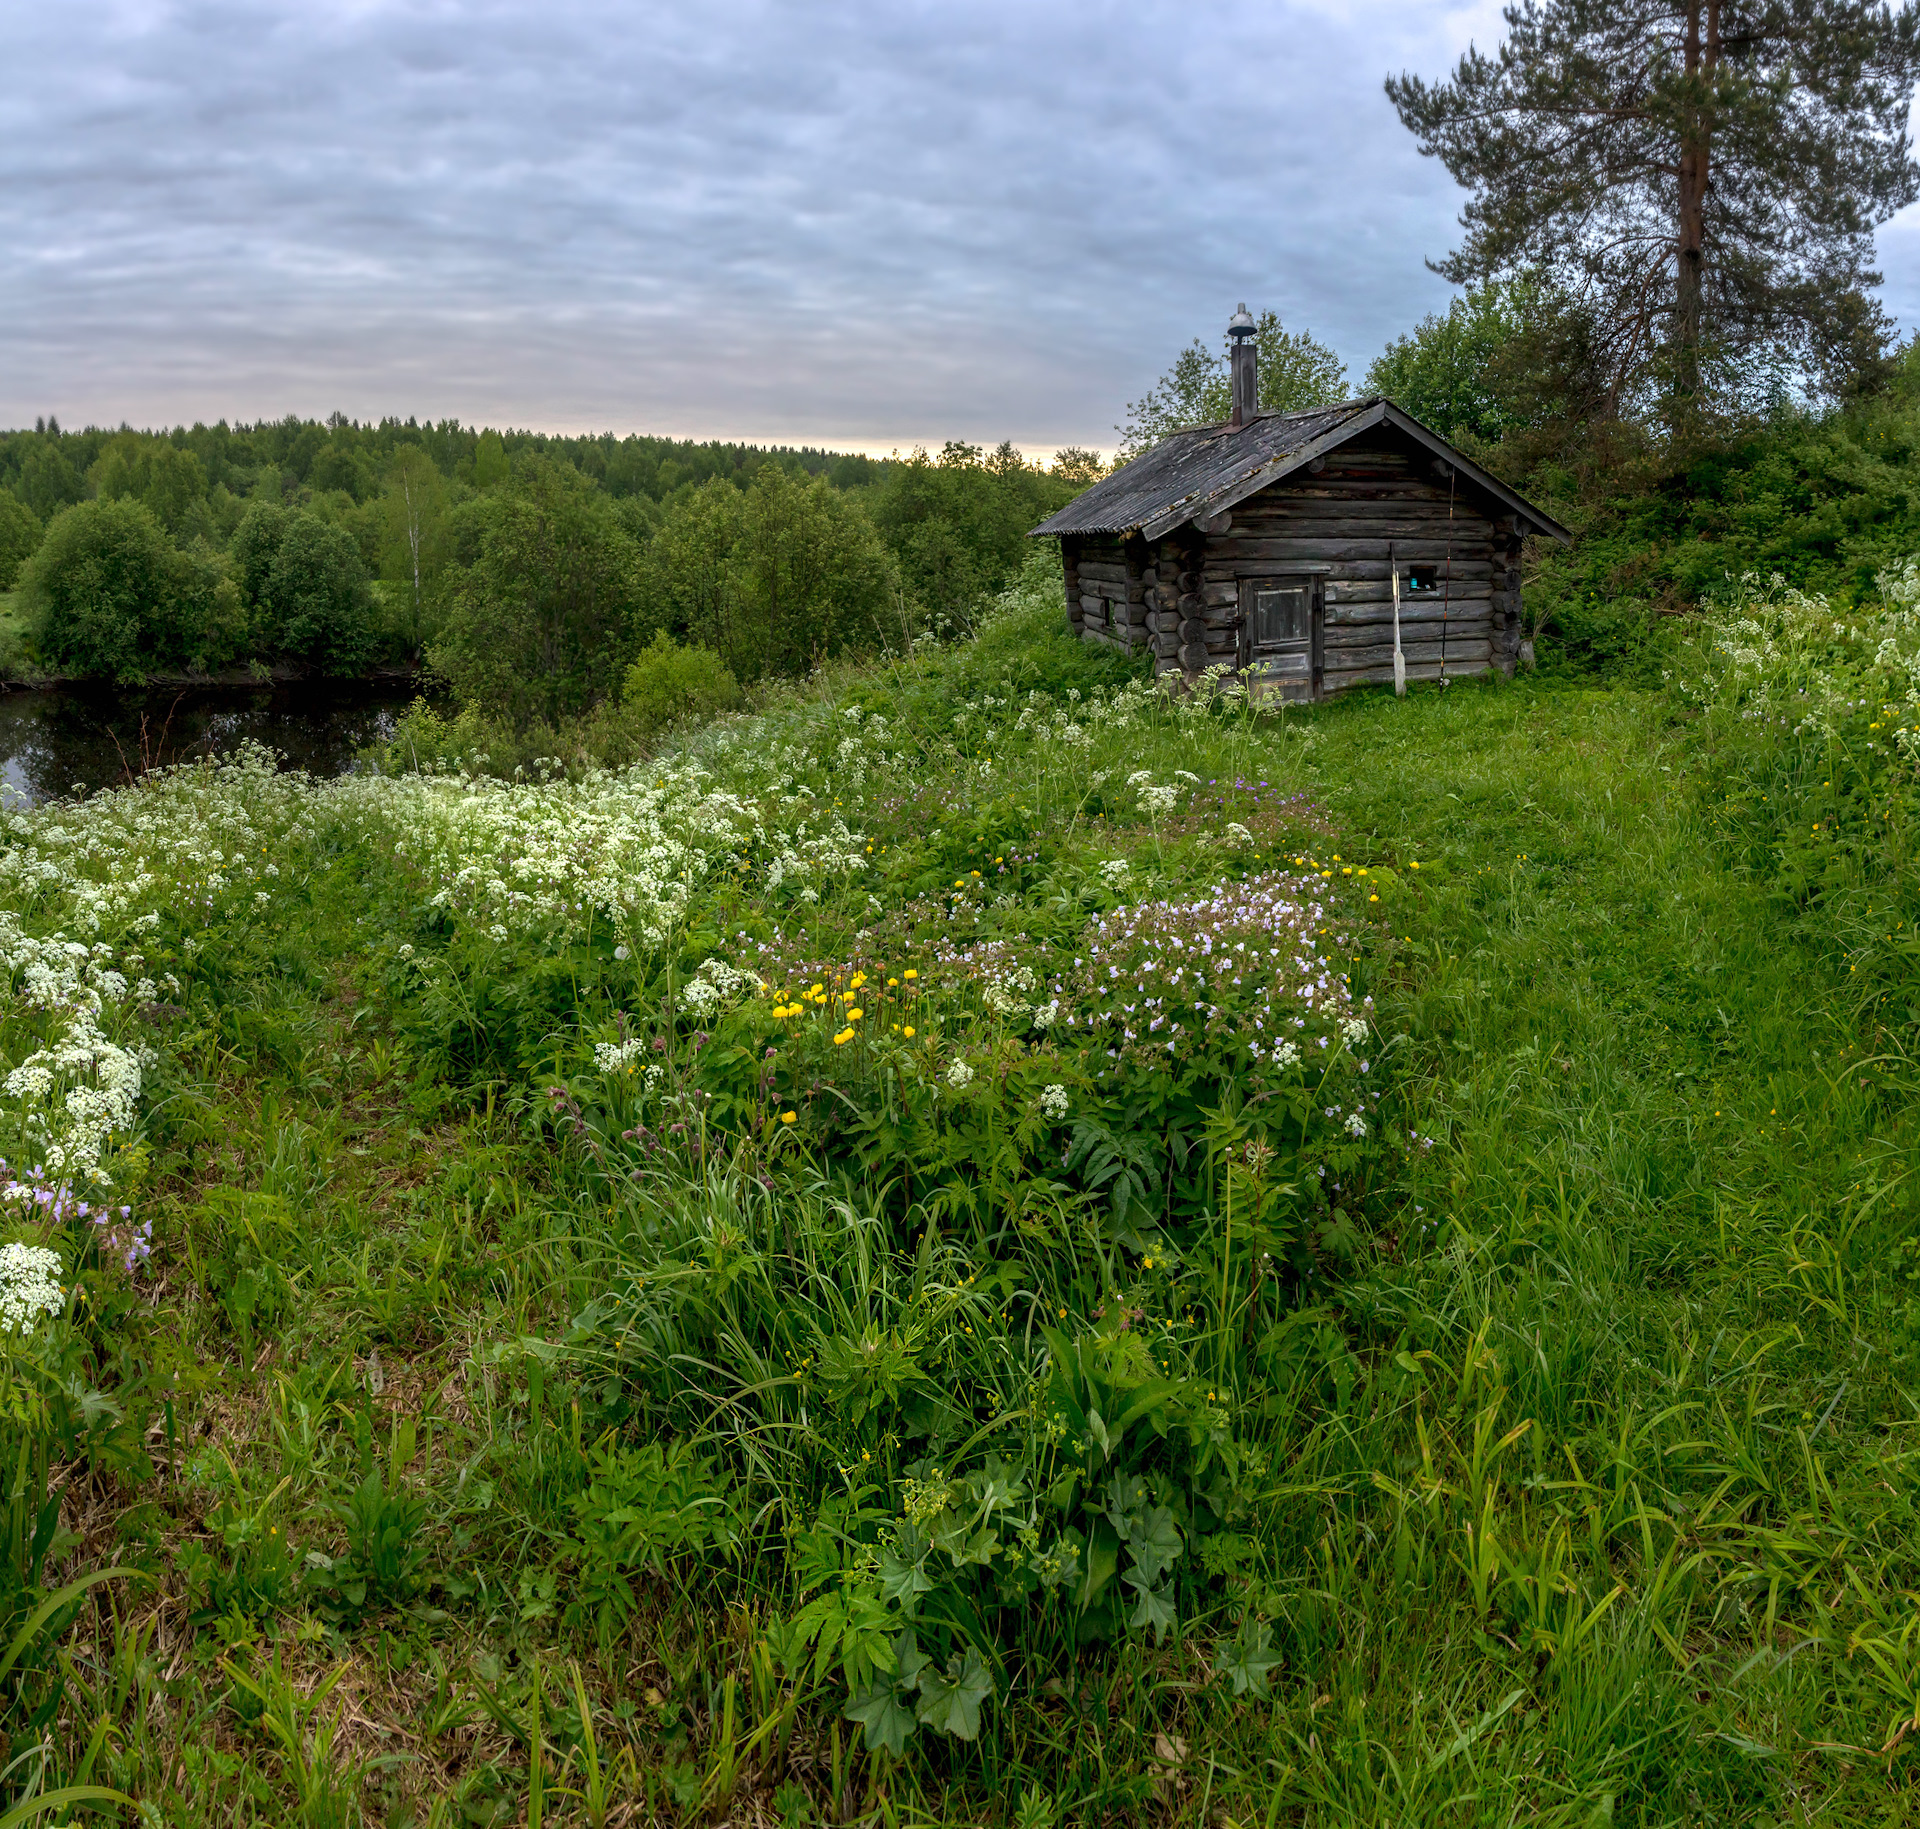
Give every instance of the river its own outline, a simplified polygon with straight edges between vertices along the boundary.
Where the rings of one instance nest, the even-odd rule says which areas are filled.
[[[284,766],[323,776],[348,772],[358,749],[391,736],[395,719],[418,694],[418,686],[404,679],[369,682],[281,682],[268,685],[122,690],[69,687],[0,691],[0,801],[16,806],[125,783],[146,763],[177,763],[231,751],[250,739],[280,753]]]

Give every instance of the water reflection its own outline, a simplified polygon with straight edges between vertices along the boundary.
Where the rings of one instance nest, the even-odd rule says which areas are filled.
[[[419,692],[410,681],[291,683],[258,686],[127,691],[72,688],[0,692],[0,798],[15,806],[124,783],[146,763],[174,763],[225,753],[251,738],[281,753],[285,766],[325,776],[347,772],[358,749],[391,736],[395,719]]]

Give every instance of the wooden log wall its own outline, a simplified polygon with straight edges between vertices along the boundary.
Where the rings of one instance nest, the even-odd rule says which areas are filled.
[[[1062,541],[1068,614],[1084,638],[1154,653],[1157,673],[1193,676],[1209,667],[1241,664],[1240,581],[1299,571],[1319,578],[1323,603],[1321,692],[1392,679],[1392,609],[1388,546],[1402,575],[1401,646],[1412,679],[1514,670],[1520,630],[1519,530],[1511,517],[1494,519],[1456,492],[1449,520],[1449,487],[1428,453],[1383,442],[1343,446],[1316,474],[1299,473],[1233,508],[1218,532],[1203,535],[1191,523],[1149,547],[1138,539],[1084,536]],[[1445,592],[1409,597],[1404,573],[1413,564],[1445,574]]]
[[[1231,658],[1238,648],[1240,580],[1284,573],[1291,565],[1320,579],[1323,607],[1321,692],[1330,694],[1392,676],[1393,619],[1389,548],[1402,575],[1401,646],[1412,679],[1480,673],[1508,658],[1509,557],[1501,531],[1479,507],[1455,495],[1449,520],[1448,486],[1425,452],[1356,443],[1331,454],[1319,474],[1298,473],[1232,509],[1229,527],[1206,540],[1200,576],[1208,661]],[[1444,574],[1444,592],[1411,597],[1405,589],[1405,570],[1416,564]]]
[[[1084,638],[1130,649],[1143,646],[1147,639],[1147,592],[1149,584],[1143,569],[1144,544],[1136,539],[1123,543],[1118,537],[1084,536],[1063,544],[1068,615]]]

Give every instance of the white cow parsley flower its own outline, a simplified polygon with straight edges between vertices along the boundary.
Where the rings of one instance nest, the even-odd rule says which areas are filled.
[[[0,1248],[0,1334],[32,1335],[40,1318],[57,1315],[65,1305],[65,1293],[60,1284],[61,1263],[56,1251],[15,1242]]]

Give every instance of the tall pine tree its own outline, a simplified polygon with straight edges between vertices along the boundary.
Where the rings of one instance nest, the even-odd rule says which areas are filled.
[[[1470,48],[1446,82],[1402,74],[1385,85],[1402,121],[1472,195],[1461,217],[1465,243],[1435,269],[1458,284],[1531,270],[1577,292],[1591,311],[1620,395],[1657,380],[1678,416],[1707,396],[1740,390],[1768,367],[1788,367],[1838,393],[1872,370],[1891,326],[1870,293],[1881,277],[1869,269],[1874,229],[1920,193],[1906,122],[1920,63],[1920,8],[1833,0],[1522,0],[1505,8],[1508,37],[1492,57]]]

